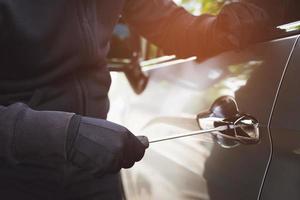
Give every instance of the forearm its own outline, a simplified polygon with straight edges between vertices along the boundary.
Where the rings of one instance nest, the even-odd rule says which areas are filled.
[[[100,175],[117,172],[122,168],[128,168],[143,157],[145,150],[148,146],[147,142],[142,144],[129,130],[124,127],[105,120],[85,117],[66,112],[50,111],[36,111],[21,103],[17,103],[6,107],[0,105],[0,158],[8,162],[15,164],[31,164],[54,168],[57,168],[63,164],[69,162],[87,171]]]
[[[146,0],[129,0],[125,8],[124,13],[125,20],[139,33],[163,49],[168,54],[175,54],[180,57],[196,56],[203,55],[204,58],[209,52],[207,44],[209,34],[206,28],[207,24],[211,23],[213,16],[205,15],[198,17],[192,15],[182,8],[175,5],[172,1],[166,0],[162,1]]]
[[[242,2],[225,5],[217,16],[207,15],[202,15],[198,17],[193,16],[183,9],[178,7],[170,0],[128,0],[124,12],[124,16],[127,21],[131,25],[142,35],[162,48],[167,53],[175,54],[180,57],[197,56],[201,59],[213,56],[224,51],[236,48],[240,48],[257,41],[263,36],[266,31],[269,18],[266,12],[260,8],[252,4]]]
[[[70,121],[74,114],[65,112],[47,111],[36,111],[31,109],[26,105],[21,103],[17,103],[6,107],[4,106],[0,106],[0,156],[5,160],[16,163],[36,163],[50,165],[60,162],[64,162],[67,160],[66,149],[67,134],[70,126]]]

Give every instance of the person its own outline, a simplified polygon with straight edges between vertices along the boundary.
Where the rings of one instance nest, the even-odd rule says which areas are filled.
[[[81,0],[68,1],[64,0],[29,0],[25,1],[3,0],[0,5],[0,106],[0,194],[2,199],[122,199],[119,174],[120,168],[131,168],[136,161],[141,160],[148,145],[146,137],[136,137],[126,128],[105,120],[109,107],[108,92],[111,80],[106,65],[106,57],[113,28],[120,16],[139,33],[162,48],[167,53],[176,54],[179,58],[196,55],[203,59],[230,49],[242,47],[256,40],[260,32],[264,28],[267,18],[263,10],[249,3],[233,3],[225,6],[217,16],[205,14],[197,17],[176,6],[171,0],[91,0],[87,1]]]

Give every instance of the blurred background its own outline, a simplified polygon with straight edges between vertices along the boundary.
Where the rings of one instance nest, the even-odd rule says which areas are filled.
[[[191,13],[195,15],[199,15],[202,13],[208,13],[217,14],[220,9],[225,4],[230,2],[234,2],[234,0],[174,0],[175,3],[182,6]]]

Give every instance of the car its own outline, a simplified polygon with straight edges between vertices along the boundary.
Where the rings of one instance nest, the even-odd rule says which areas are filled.
[[[189,200],[193,199],[210,200],[250,200],[257,199],[270,200],[283,199],[296,200],[300,199],[300,192],[299,188],[300,180],[300,125],[299,121],[300,111],[300,45],[299,36],[300,17],[294,15],[283,20],[283,25],[276,27],[283,30],[260,42],[241,49],[225,52],[200,62],[196,58],[180,59],[168,58],[162,62],[155,62],[139,71],[143,87],[132,90],[133,83],[138,83],[139,79],[129,82],[124,74],[112,71],[112,86],[110,91],[111,107],[108,119],[125,126],[134,133],[138,135],[146,135],[152,142],[142,161],[138,163],[131,169],[122,171],[122,176],[124,191],[126,198],[132,200]],[[144,65],[140,63],[133,66]]]

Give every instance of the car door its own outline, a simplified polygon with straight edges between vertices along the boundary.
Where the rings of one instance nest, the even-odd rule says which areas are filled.
[[[270,128],[273,144],[273,153],[269,169],[263,189],[262,195],[262,199],[283,199],[296,200],[300,199],[299,182],[300,184],[300,174],[299,170],[300,164],[300,125],[299,121],[300,111],[300,90],[299,92],[300,81],[299,77],[300,71],[300,45],[299,38],[297,44],[290,59],[276,100],[276,104],[274,104],[274,113],[270,122]]]
[[[232,97],[236,102],[240,113],[248,113],[259,121],[260,142],[256,144],[248,145],[231,145],[230,142],[222,145],[222,141],[217,141],[212,134],[207,134],[150,144],[144,159],[129,170],[123,170],[122,176],[126,197],[131,200],[138,199],[160,199],[185,200],[192,199],[217,200],[222,199],[252,200],[258,197],[271,155],[271,142],[268,124],[273,104],[283,71],[298,36],[292,36],[254,45],[242,50],[227,52],[199,63],[193,59],[179,60],[150,67],[143,70],[150,77],[146,90],[140,95],[136,95],[131,89],[123,74],[112,73],[113,83],[110,91],[111,107],[108,119],[126,126],[137,135],[147,135],[151,141],[152,139],[200,130],[195,116],[209,109],[216,99],[223,97]]]

